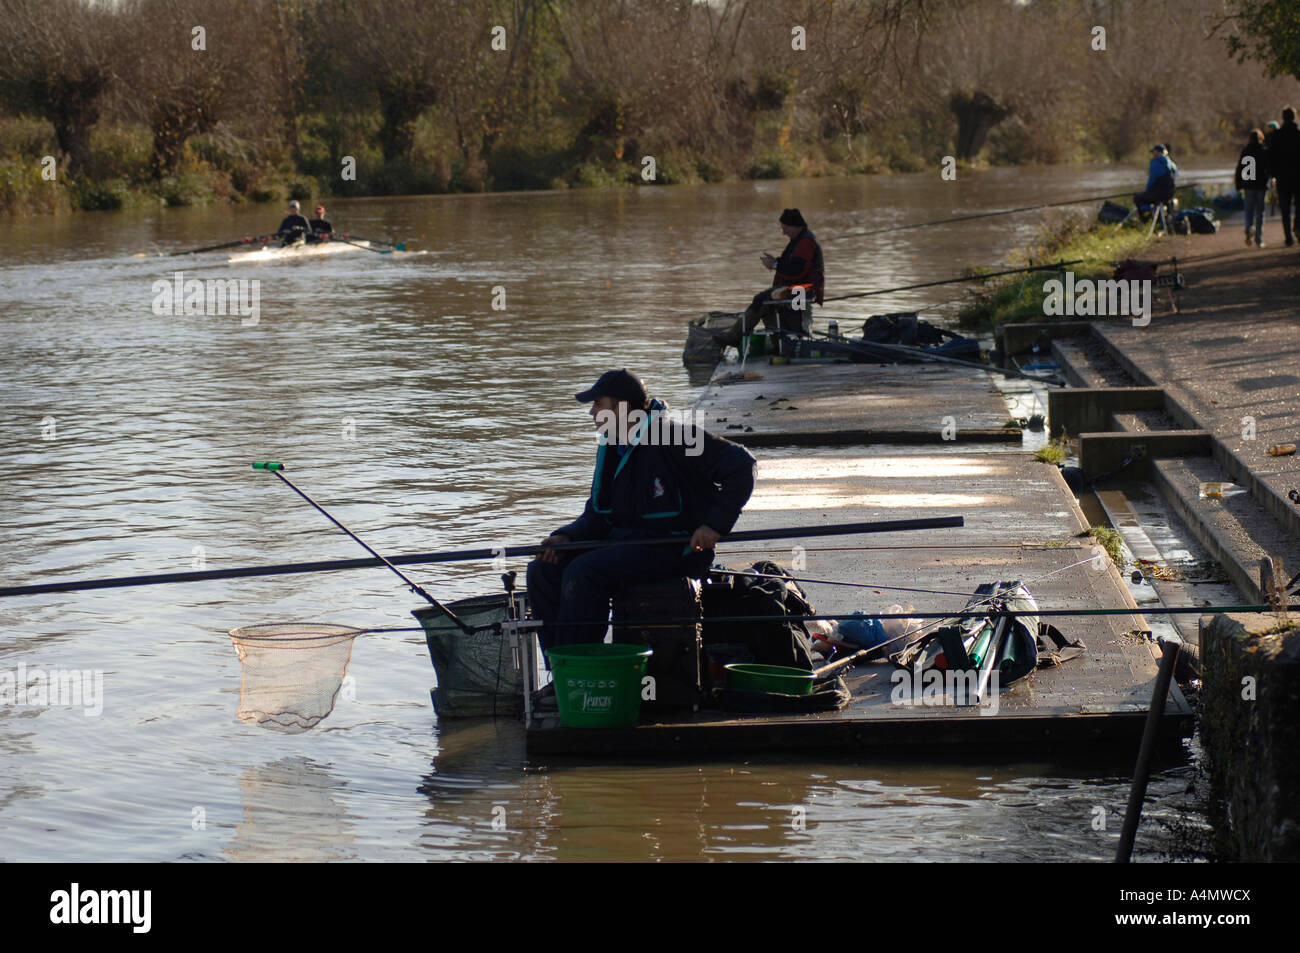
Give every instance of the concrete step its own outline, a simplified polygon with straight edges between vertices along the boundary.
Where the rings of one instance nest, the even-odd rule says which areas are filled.
[[[1198,540],[1245,594],[1255,602],[1267,602],[1260,585],[1259,568],[1261,559],[1266,556],[1283,563],[1288,580],[1300,567],[1300,538],[1278,522],[1250,492],[1219,499],[1200,499],[1199,488],[1202,482],[1233,482],[1218,462],[1210,456],[1152,460],[1151,476],[1159,489]]]

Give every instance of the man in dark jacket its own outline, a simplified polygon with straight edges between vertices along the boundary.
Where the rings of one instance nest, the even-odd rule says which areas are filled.
[[[822,304],[824,291],[824,260],[821,247],[798,209],[785,209],[779,219],[781,230],[788,242],[780,257],[774,258],[766,252],[759,257],[763,265],[774,272],[772,286],[756,296],[745,313],[744,332],[749,333],[757,324],[761,316],[765,327],[772,328],[781,308],[788,305],[796,290],[802,287],[809,310],[812,303]]]
[[[1300,198],[1297,194],[1300,190],[1300,130],[1297,126],[1295,109],[1287,105],[1282,112],[1283,124],[1268,138],[1268,156],[1269,172],[1275,178],[1284,232],[1286,246],[1294,245],[1293,225],[1300,217],[1300,202],[1297,202],[1296,216],[1293,220],[1292,201]]]
[[[716,542],[732,529],[753,490],[755,460],[743,447],[708,433],[688,421],[669,421],[664,403],[649,399],[641,380],[624,369],[603,374],[592,388],[576,395],[579,401],[592,403],[591,413],[600,435],[591,492],[582,515],[541,542],[546,547],[573,541],[626,540],[618,545],[582,551],[548,550],[528,565],[527,586],[535,617],[544,621],[538,636],[544,650],[558,645],[603,641],[612,594],[629,583],[676,576],[704,577],[712,563]],[[677,536],[681,543],[645,545],[637,540]]]

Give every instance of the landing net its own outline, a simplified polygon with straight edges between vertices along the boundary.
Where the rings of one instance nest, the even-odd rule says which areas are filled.
[[[286,733],[298,733],[312,728],[332,712],[346,674],[354,639],[366,630],[347,626],[315,623],[279,623],[247,626],[229,630],[242,668],[242,675],[238,718],[246,723]]]

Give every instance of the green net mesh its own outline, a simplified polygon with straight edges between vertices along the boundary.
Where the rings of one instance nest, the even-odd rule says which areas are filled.
[[[296,733],[312,728],[332,712],[344,680],[351,655],[353,640],[365,630],[347,626],[315,623],[277,623],[241,627],[229,631],[242,667],[238,718],[246,723],[286,733]]]

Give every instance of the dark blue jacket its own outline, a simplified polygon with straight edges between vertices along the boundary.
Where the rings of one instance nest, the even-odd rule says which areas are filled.
[[[1292,186],[1300,180],[1300,130],[1294,120],[1284,122],[1279,129],[1273,131],[1267,140],[1270,173],[1281,185]]]
[[[753,490],[755,459],[744,447],[696,428],[693,433],[683,431],[681,423],[666,420],[664,404],[654,400],[647,423],[630,436],[630,448],[622,455],[613,439],[599,444],[591,494],[581,517],[555,532],[577,540],[604,539],[615,529],[630,535],[652,536],[693,533],[703,523],[724,535],[732,529]]]

